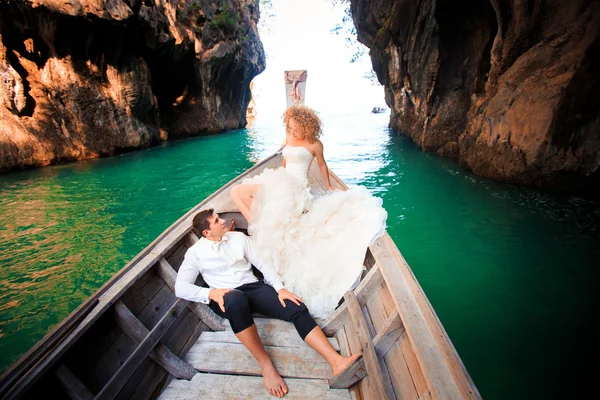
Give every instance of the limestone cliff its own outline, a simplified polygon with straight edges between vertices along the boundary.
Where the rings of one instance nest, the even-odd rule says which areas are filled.
[[[17,168],[37,166],[119,153],[156,144],[162,140],[244,127],[246,107],[250,99],[249,82],[265,67],[265,57],[256,27],[259,17],[258,0],[0,0],[0,172]]]
[[[385,85],[386,101],[392,110],[390,125],[394,130],[407,135],[423,149],[454,158],[479,175],[520,184],[564,189],[593,191],[600,189],[600,2],[596,0],[436,0],[351,0],[351,9],[359,40],[369,47],[374,69],[380,82]]]

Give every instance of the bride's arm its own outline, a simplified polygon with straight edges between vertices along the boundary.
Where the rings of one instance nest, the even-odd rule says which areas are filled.
[[[283,150],[283,149],[287,144],[287,137],[283,142],[279,150],[279,151]],[[282,165],[284,169],[286,166],[286,160],[284,156],[282,159]]]
[[[317,160],[317,164],[320,170],[324,182],[326,186],[327,190],[333,190],[330,182],[329,173],[328,167],[324,158],[323,149],[323,145],[321,141],[317,141],[314,146],[315,152],[315,156]]]

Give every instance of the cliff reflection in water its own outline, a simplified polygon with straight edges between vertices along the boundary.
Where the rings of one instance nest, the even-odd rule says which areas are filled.
[[[51,177],[48,170],[31,171],[23,174],[30,176],[25,180],[18,180],[20,173],[3,178],[3,188],[0,192],[0,266],[0,324],[2,367],[31,346],[47,331],[81,303],[117,270],[123,265],[124,259],[122,252],[123,236],[127,228],[111,221],[115,217],[105,212],[111,201],[110,194],[96,179],[74,169],[62,167],[52,169]]]

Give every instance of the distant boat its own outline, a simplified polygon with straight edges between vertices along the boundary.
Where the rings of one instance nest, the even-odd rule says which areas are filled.
[[[246,111],[246,118],[248,119],[253,118],[257,115],[256,104],[253,90],[254,86],[254,81],[251,81],[249,87],[251,95],[251,98]]]
[[[372,111],[370,112],[375,113],[381,113],[385,112],[386,109],[383,107],[373,107]]]
[[[289,71],[284,71],[284,79],[286,90],[286,106],[289,107],[293,105],[303,105],[305,98],[306,90],[307,70],[291,70]]]

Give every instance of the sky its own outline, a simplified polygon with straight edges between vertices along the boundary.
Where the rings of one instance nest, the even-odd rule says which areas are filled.
[[[344,114],[370,111],[375,106],[386,107],[383,87],[363,77],[371,68],[371,62],[368,54],[354,63],[349,63],[356,49],[346,47],[344,36],[331,33],[331,29],[341,22],[344,12],[340,5],[335,6],[331,0],[272,0],[274,17],[259,26],[259,33],[267,55],[266,70],[254,79],[254,96],[258,114],[281,115],[286,107],[286,93],[283,75],[285,70],[307,69],[308,73],[304,104],[323,114]],[[263,18],[266,13],[261,12]]]

